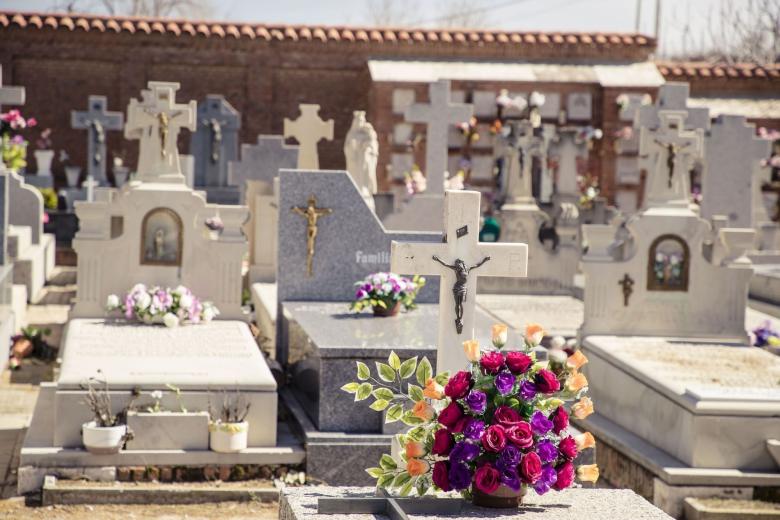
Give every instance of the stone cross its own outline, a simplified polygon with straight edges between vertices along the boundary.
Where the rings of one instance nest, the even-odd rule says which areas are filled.
[[[274,135],[258,135],[257,144],[241,144],[241,161],[233,161],[229,162],[228,180],[230,185],[239,187],[242,194],[241,198],[242,204],[248,204],[247,194],[250,187],[249,183],[258,182],[265,182],[270,186],[278,175],[279,169],[296,169],[299,155],[299,145],[286,145],[282,136]]]
[[[91,175],[82,183],[82,187],[86,189],[86,200],[89,202],[94,202],[94,191],[95,187],[99,186],[99,184]]]
[[[578,202],[580,194],[577,179],[578,172],[577,167],[577,159],[588,159],[588,147],[587,140],[578,138],[581,132],[579,127],[563,127],[558,130],[557,137],[551,146],[553,155],[557,157],[556,194],[557,200],[563,202]]]
[[[535,203],[532,186],[533,157],[541,155],[541,139],[534,134],[534,129],[529,120],[523,120],[511,123],[511,132],[508,138],[507,173],[505,181],[506,189],[506,201],[510,204],[524,204]]]
[[[107,184],[106,169],[107,162],[106,151],[106,130],[121,130],[125,120],[121,112],[107,112],[107,98],[103,96],[91,95],[88,99],[88,109],[84,111],[71,111],[71,127],[75,129],[86,129],[88,133],[87,160],[87,175],[103,185]]]
[[[142,91],[142,100],[131,99],[128,108],[127,122],[125,126],[125,138],[130,139],[139,139],[138,180],[144,182],[185,183],[185,178],[181,171],[177,142],[178,133],[183,127],[193,132],[196,127],[196,117],[197,105],[194,99],[187,104],[175,104],[176,91],[180,88],[179,83],[150,81],[147,89]]]
[[[690,185],[689,172],[695,160],[700,159],[702,155],[703,131],[700,129],[691,131],[683,130],[686,114],[682,111],[660,111],[660,127],[656,130],[645,127],[640,128],[640,156],[655,158],[649,169],[645,202],[645,207],[670,206],[689,207]]]
[[[707,134],[705,142],[705,167],[702,182],[702,193],[701,216],[708,220],[716,214],[728,216],[728,227],[751,228],[759,223],[753,221],[753,185],[756,181],[754,173],[757,163],[770,157],[771,142],[757,136],[754,124],[747,124],[744,116],[730,115],[720,115]]]
[[[686,111],[685,129],[708,129],[710,125],[709,109],[701,107],[688,107],[690,88],[688,83],[680,83],[670,82],[660,86],[655,104],[641,106],[635,111],[634,128],[648,127],[657,129],[661,123],[659,115],[660,111]]]
[[[194,179],[194,187],[223,187],[228,186],[228,163],[238,159],[238,132],[241,127],[241,115],[223,96],[210,94],[206,97],[205,101],[198,103],[197,114],[197,130],[191,136],[190,152],[194,157],[195,162]]]
[[[0,65],[0,112],[2,112],[2,106],[5,104],[15,106],[24,105],[25,101],[25,87],[9,86],[3,86],[2,81],[2,68]]]
[[[426,158],[425,175],[427,179],[427,194],[441,195],[444,191],[444,173],[448,168],[448,133],[450,125],[461,123],[469,120],[473,113],[473,106],[468,104],[451,103],[450,98],[450,80],[440,80],[429,85],[429,104],[416,103],[407,107],[405,111],[405,121],[415,123],[426,123]]]
[[[301,113],[300,117],[294,121],[284,118],[284,138],[294,137],[298,142],[300,146],[298,161],[298,169],[311,170],[319,170],[319,163],[317,145],[320,140],[324,139],[329,141],[333,139],[334,123],[333,119],[325,121],[320,118],[318,114],[320,106],[316,104],[300,104],[299,108]]]
[[[393,241],[391,248],[391,271],[404,274],[437,275],[441,277],[439,304],[439,325],[437,359],[437,369],[439,373],[446,371],[454,372],[463,369],[466,363],[462,347],[463,342],[474,338],[475,305],[477,276],[523,277],[527,276],[528,248],[527,244],[511,243],[479,243],[478,238],[480,227],[480,193],[473,191],[447,190],[445,194],[444,226],[445,232],[444,243],[405,243]]]

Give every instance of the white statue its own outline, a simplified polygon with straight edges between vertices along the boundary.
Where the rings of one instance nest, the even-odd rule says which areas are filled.
[[[354,111],[352,125],[345,138],[344,150],[346,161],[346,168],[357,185],[361,194],[369,206],[374,210],[373,194],[377,193],[377,185],[376,170],[378,158],[378,142],[377,135],[371,124],[367,122],[364,111]]]

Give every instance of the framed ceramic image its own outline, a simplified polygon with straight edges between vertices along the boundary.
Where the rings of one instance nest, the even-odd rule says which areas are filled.
[[[155,208],[147,213],[142,222],[140,261],[141,265],[181,266],[182,253],[182,222],[180,217],[172,210],[168,208]]]

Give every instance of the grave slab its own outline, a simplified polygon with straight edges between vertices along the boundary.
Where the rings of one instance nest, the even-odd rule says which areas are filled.
[[[544,328],[548,336],[554,336],[575,337],[583,319],[584,313],[583,302],[571,296],[557,295],[516,295],[494,294],[478,294],[476,301],[480,307],[500,321],[506,323],[519,333],[523,332],[526,325],[530,323],[538,323]]]

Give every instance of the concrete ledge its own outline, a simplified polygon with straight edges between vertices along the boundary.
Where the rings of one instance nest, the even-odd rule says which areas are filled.
[[[764,502],[739,500],[685,498],[685,520],[775,520],[780,519],[780,504]]]
[[[251,299],[254,306],[255,315],[255,319],[262,335],[267,339],[269,345],[276,345],[277,296],[277,287],[276,283],[255,283],[250,286]]]

